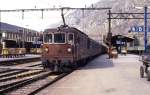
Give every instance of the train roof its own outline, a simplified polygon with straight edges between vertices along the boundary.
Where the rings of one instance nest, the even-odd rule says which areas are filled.
[[[53,28],[49,28],[44,30],[44,32],[47,32],[45,33],[50,32],[56,32],[60,31],[65,32],[79,32],[87,36],[88,35],[84,33],[78,29],[74,27],[65,26],[67,27],[59,26],[61,27]]]

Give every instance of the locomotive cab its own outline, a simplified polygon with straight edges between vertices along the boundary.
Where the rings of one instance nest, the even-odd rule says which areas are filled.
[[[44,68],[49,69],[53,71],[60,72],[64,72],[64,67],[68,67],[72,66],[72,65],[74,62],[74,33],[70,31],[64,30],[53,29],[49,29],[45,31],[43,35],[43,40],[44,42],[42,46],[42,61]]]

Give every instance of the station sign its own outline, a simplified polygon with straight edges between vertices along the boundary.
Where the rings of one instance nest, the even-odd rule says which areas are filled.
[[[144,26],[134,26],[132,27],[131,28],[131,32],[144,32]],[[150,32],[150,26],[148,26],[147,31],[148,32]]]
[[[124,45],[125,43],[125,42],[118,40],[116,40],[116,44],[119,45]]]

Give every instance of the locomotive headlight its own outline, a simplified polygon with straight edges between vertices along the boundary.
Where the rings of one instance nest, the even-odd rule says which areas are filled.
[[[68,48],[67,51],[70,52],[73,50],[70,48]]]
[[[48,52],[48,48],[43,49],[47,52]]]

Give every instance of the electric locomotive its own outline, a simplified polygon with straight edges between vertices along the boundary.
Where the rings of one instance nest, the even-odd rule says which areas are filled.
[[[46,69],[50,69],[51,71],[60,72],[67,72],[77,67],[85,64],[87,60],[91,59],[96,56],[98,55],[106,52],[106,50],[105,46],[102,45],[88,37],[88,35],[73,27],[68,27],[70,26],[66,25],[63,11],[64,8],[61,9],[61,14],[64,25],[61,26],[57,28],[46,29],[43,34],[43,43],[41,46],[42,52],[42,56],[41,58],[43,66]]]
[[[43,41],[44,41],[41,48],[42,48],[42,62],[45,69],[49,69],[56,72],[65,72],[72,69],[76,68],[77,66],[85,64],[87,60],[88,60],[96,56],[105,51],[104,46],[101,45],[97,42],[89,38],[86,34],[75,28],[67,26],[61,26],[61,27],[50,29],[46,29],[43,34]]]

